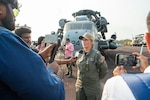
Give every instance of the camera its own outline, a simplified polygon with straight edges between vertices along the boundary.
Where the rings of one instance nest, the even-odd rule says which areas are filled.
[[[58,35],[54,32],[52,31],[50,34],[46,34],[45,37],[45,43],[48,43],[52,44],[57,42],[58,40]]]
[[[131,66],[135,66],[137,63],[137,59],[135,55],[131,54],[121,53],[117,53],[115,59],[115,63],[117,66],[121,66],[122,65],[126,67]]]

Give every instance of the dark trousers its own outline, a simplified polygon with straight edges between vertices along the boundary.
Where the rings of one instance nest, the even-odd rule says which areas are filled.
[[[68,74],[72,75],[72,64],[66,64],[68,70]],[[70,59],[72,57],[69,57],[65,59]]]

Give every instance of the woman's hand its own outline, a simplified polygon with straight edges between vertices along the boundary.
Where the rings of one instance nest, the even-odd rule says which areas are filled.
[[[105,57],[103,56],[101,56],[100,61],[103,62],[105,61]]]

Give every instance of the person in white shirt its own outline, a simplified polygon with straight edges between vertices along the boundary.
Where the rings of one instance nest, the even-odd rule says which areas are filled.
[[[127,74],[127,70],[124,69],[124,66],[118,66],[114,69],[113,74],[115,76],[107,80],[104,86],[104,87],[101,100],[149,100],[148,98],[150,98],[150,78],[148,78],[146,79],[147,83],[144,81],[143,80],[145,79],[141,79],[143,83],[142,82],[142,86],[143,84],[147,87],[143,89],[145,91],[143,91],[139,88],[137,88],[137,90],[136,92],[132,91],[135,89],[131,89],[127,83],[122,76],[123,74],[127,76],[131,75],[132,74]],[[147,75],[147,73],[150,73],[150,65],[148,63],[148,57],[138,54],[140,53],[135,52],[132,54],[136,55],[137,59],[141,60],[140,61],[140,66],[133,66],[133,68],[137,68],[140,67],[140,71],[143,72],[139,74],[143,74]],[[145,37],[148,51],[150,52],[150,11],[147,17],[147,21],[148,33],[145,34]],[[132,83],[136,83],[134,84],[132,84],[132,86],[136,86],[137,84],[137,86],[138,87],[139,81],[135,81],[134,79],[129,80],[134,82]],[[140,95],[138,95],[138,97],[135,96],[138,91]],[[145,99],[144,99],[145,95],[149,96]],[[148,74],[149,76],[147,77],[150,77],[150,74]],[[135,76],[138,74],[134,74]],[[146,90],[146,94],[145,92]]]

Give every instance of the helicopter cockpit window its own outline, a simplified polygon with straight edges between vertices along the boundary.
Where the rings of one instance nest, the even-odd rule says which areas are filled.
[[[82,28],[82,24],[80,23],[76,24],[74,24],[74,29],[81,29]]]
[[[71,23],[67,24],[66,24],[64,28],[65,31],[72,30],[77,30],[78,28],[78,30],[82,29],[91,30],[93,29],[93,25],[90,23],[75,23],[69,24]]]
[[[75,23],[71,24],[66,24],[64,30],[66,31],[70,30],[74,30],[81,29],[82,28],[82,24],[80,23]]]
[[[90,29],[91,31],[92,27],[92,24],[88,24],[90,23],[86,24],[88,23],[84,24],[83,25],[82,29]]]
[[[67,31],[72,29],[73,25],[71,24],[67,24],[64,26],[64,30]]]

